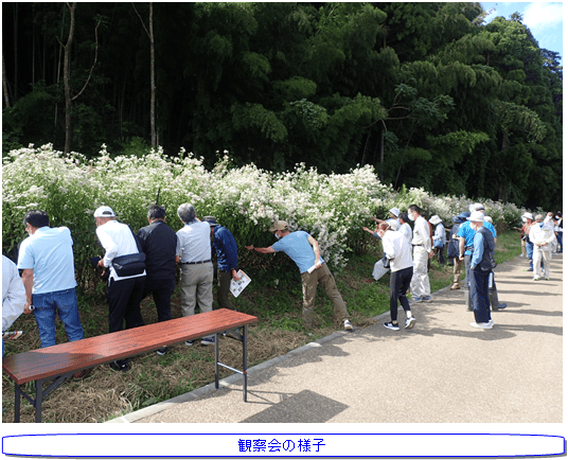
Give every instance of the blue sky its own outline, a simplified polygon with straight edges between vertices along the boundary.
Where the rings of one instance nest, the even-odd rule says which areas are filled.
[[[494,17],[501,16],[508,18],[513,12],[520,12],[523,18],[523,23],[528,27],[539,44],[540,48],[558,52],[563,59],[563,7],[562,2],[480,2],[485,11],[495,9],[496,11],[486,18],[486,22],[490,22]]]

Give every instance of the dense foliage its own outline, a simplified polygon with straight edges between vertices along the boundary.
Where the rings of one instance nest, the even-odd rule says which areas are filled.
[[[3,3],[3,57],[4,65],[3,154],[14,148],[51,143],[59,150],[78,150],[93,159],[104,142],[112,155],[149,153],[151,134],[170,156],[177,155],[182,147],[204,157],[203,164],[210,170],[220,158],[215,152],[228,149],[237,167],[253,163],[264,170],[294,174],[295,164],[302,162],[322,173],[345,174],[358,165],[372,165],[383,182],[398,190],[405,184],[439,195],[483,197],[529,207],[562,208],[562,70],[557,53],[541,49],[519,15],[484,23],[485,14],[478,3],[216,3],[76,3]]]
[[[252,164],[240,167],[232,165],[227,151],[211,171],[204,167],[203,160],[181,151],[177,156],[167,157],[161,152],[153,152],[142,157],[130,156],[111,157],[104,147],[96,158],[89,159],[78,153],[67,155],[47,145],[39,148],[27,148],[10,151],[3,161],[2,239],[4,252],[11,253],[26,236],[22,222],[25,211],[32,209],[43,209],[49,214],[52,226],[68,226],[73,234],[76,268],[80,284],[87,287],[95,278],[95,273],[88,263],[88,258],[102,253],[95,235],[94,209],[102,205],[110,205],[118,215],[120,221],[128,223],[135,230],[147,225],[146,210],[157,200],[166,207],[168,223],[177,231],[182,225],[176,213],[179,205],[188,201],[195,206],[198,217],[213,215],[234,234],[239,248],[240,266],[246,269],[266,269],[274,265],[291,264],[288,258],[280,254],[272,258],[260,258],[244,249],[244,245],[269,246],[275,239],[267,230],[273,221],[285,218],[292,227],[310,232],[318,241],[324,257],[334,267],[343,267],[351,254],[366,250],[370,240],[361,227],[372,225],[371,216],[386,217],[390,208],[396,206],[404,210],[411,204],[419,204],[428,215],[438,214],[449,227],[451,217],[467,209],[472,202],[464,197],[431,195],[423,189],[414,188],[397,192],[382,183],[371,166],[358,167],[348,173],[324,175],[299,163],[292,172],[275,173],[260,169]],[[523,210],[512,204],[484,200],[487,212],[500,227],[519,223]]]

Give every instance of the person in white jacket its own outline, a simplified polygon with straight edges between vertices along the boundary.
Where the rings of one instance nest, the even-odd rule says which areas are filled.
[[[2,332],[7,331],[18,317],[24,312],[24,307],[26,303],[26,293],[22,278],[20,276],[16,264],[7,257],[2,254]],[[2,354],[4,357],[4,339],[2,342]]]
[[[402,233],[392,230],[388,223],[384,222],[378,225],[377,232],[383,243],[383,251],[390,264],[391,275],[390,282],[390,305],[391,321],[383,324],[385,328],[396,331],[400,330],[397,317],[398,301],[406,313],[406,317],[405,329],[412,329],[416,321],[412,314],[406,294],[409,288],[413,274],[413,266],[411,245]]]
[[[548,222],[543,222],[543,216],[539,214],[535,218],[535,224],[530,228],[529,239],[534,244],[533,262],[533,280],[537,281],[542,277],[549,281],[550,278],[550,263],[552,247],[552,244],[555,239],[555,236],[553,228]]]

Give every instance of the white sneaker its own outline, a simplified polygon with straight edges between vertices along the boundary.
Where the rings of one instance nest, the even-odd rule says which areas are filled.
[[[537,281],[540,280],[540,277],[536,276],[533,278],[533,281]]]
[[[345,319],[343,323],[344,330],[348,331],[352,331],[353,329],[352,323],[351,323],[349,319]]]
[[[405,329],[411,329],[413,328],[415,323],[416,323],[416,319],[412,316],[413,317],[407,318],[405,326]]]
[[[484,322],[480,323],[474,322],[471,323],[471,326],[475,328],[486,329],[492,329],[494,325],[493,321],[491,320],[488,322]]]

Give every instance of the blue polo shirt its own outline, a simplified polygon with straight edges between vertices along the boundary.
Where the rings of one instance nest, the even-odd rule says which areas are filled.
[[[465,244],[463,248],[472,247],[474,243],[474,239],[476,232],[476,230],[472,228],[469,221],[465,221],[467,222],[462,223],[457,234],[459,238],[460,237],[465,238]],[[494,238],[498,237],[497,236],[494,226],[490,223],[484,220],[484,227],[488,228],[491,232]],[[465,250],[464,255],[472,255],[472,250]]]
[[[296,263],[301,273],[307,272],[314,264],[315,260],[315,255],[314,250],[308,239],[310,235],[304,231],[297,231],[288,234],[271,246],[276,252],[283,251]],[[325,263],[323,258],[320,255],[321,264]]]
[[[20,245],[18,261],[18,269],[34,269],[33,294],[41,294],[66,290],[76,287],[73,252],[72,248],[73,242],[70,231],[67,227],[50,228],[46,226],[37,229],[35,233],[27,237]]]

